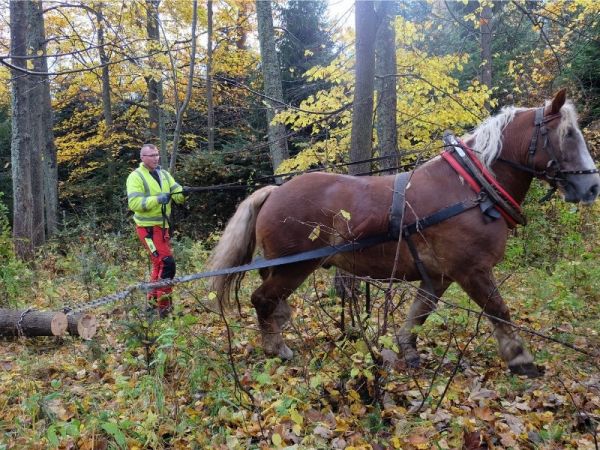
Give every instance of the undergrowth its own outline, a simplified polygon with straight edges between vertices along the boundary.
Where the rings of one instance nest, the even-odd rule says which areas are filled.
[[[577,209],[556,200],[540,205],[536,203],[544,191],[536,185],[525,207],[530,223],[510,239],[505,261],[496,269],[501,291],[537,362],[547,370],[542,378],[531,380],[509,374],[500,359],[490,324],[482,321],[477,307],[456,286],[449,289],[437,311],[417,330],[423,366],[412,370],[394,356],[398,349],[393,332],[401,325],[415,286],[401,283],[393,296],[397,308],[383,333],[383,286],[372,285],[372,313],[366,314],[364,294],[353,302],[353,316],[346,310],[346,322],[341,330],[341,304],[331,287],[332,271],[318,270],[290,299],[295,317],[285,336],[296,357],[288,362],[264,356],[249,298],[259,276],[249,272],[240,289],[241,315],[235,310],[222,316],[202,280],[176,287],[175,314],[168,320],[157,320],[145,312],[145,294],[138,291],[125,301],[95,310],[101,327],[94,339],[85,343],[72,337],[4,340],[0,353],[0,448],[373,448],[440,449],[461,448],[474,442],[496,448],[597,448],[597,430],[600,413],[600,380],[597,369],[600,321],[600,265],[597,224],[600,208]],[[0,255],[18,274],[0,268],[4,306],[57,309],[112,293],[149,276],[147,258],[133,234],[115,235],[81,224],[43,249],[31,269],[20,265],[9,251]],[[174,243],[179,275],[202,271],[214,239],[196,243],[178,234]],[[0,239],[8,243],[5,210],[0,207]],[[22,271],[36,281],[21,278]]]

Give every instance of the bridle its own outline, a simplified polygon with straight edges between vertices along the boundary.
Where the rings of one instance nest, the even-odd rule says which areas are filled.
[[[599,173],[598,168],[577,170],[562,170],[553,147],[548,138],[548,131],[546,124],[562,115],[559,113],[544,116],[544,107],[540,107],[535,110],[535,121],[534,119],[535,130],[529,145],[527,161],[527,166],[502,158],[498,158],[499,161],[525,172],[530,173],[539,178],[546,179],[554,189],[558,183],[565,182],[567,175],[582,175]],[[546,151],[550,157],[545,170],[541,171],[535,169],[534,164],[534,158],[537,150],[539,137],[541,136],[543,140],[542,151]]]

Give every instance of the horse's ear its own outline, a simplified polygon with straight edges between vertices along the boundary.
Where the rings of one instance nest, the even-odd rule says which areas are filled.
[[[564,104],[566,100],[566,89],[564,88],[559,91],[556,94],[553,100],[552,101],[550,114],[558,114],[561,108]]]

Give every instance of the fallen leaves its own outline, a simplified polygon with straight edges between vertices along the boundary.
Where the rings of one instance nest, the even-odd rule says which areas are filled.
[[[47,448],[59,441],[59,447],[99,450],[110,448],[207,448],[228,449],[257,448],[410,449],[551,448],[593,448],[593,434],[598,428],[600,413],[600,378],[593,364],[560,347],[533,340],[534,353],[547,355],[548,374],[536,381],[512,376],[498,359],[495,343],[485,336],[477,337],[471,347],[464,344],[470,339],[468,321],[460,329],[447,324],[424,327],[421,343],[422,368],[411,371],[393,349],[398,344],[391,333],[369,342],[360,339],[361,327],[373,330],[378,324],[377,308],[352,326],[351,338],[340,333],[337,323],[341,307],[329,291],[328,279],[318,274],[306,291],[292,297],[296,318],[286,337],[297,355],[289,363],[265,356],[259,344],[253,313],[229,316],[232,355],[228,355],[228,332],[217,314],[197,314],[197,320],[188,320],[197,300],[191,297],[176,303],[186,314],[158,324],[155,336],[162,336],[161,346],[153,346],[147,363],[145,350],[124,325],[126,308],[103,316],[105,332],[88,344],[70,339],[42,350],[19,341],[0,348],[0,426],[10,440],[9,448]],[[527,319],[537,330],[551,322],[547,310]],[[557,333],[580,333],[577,323],[558,320]],[[453,339],[459,342],[443,358],[438,349]],[[456,359],[457,349],[464,350],[461,365],[456,368]],[[230,363],[236,367],[237,384]],[[596,339],[590,331],[588,341]]]

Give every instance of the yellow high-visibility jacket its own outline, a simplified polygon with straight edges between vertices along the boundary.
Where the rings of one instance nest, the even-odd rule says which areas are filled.
[[[128,202],[128,206],[134,213],[134,220],[137,225],[146,227],[156,225],[163,226],[163,218],[161,210],[162,205],[158,203],[156,196],[162,193],[168,193],[172,194],[171,200],[179,204],[183,203],[185,199],[183,194],[181,193],[183,189],[166,170],[157,168],[157,172],[161,181],[160,185],[150,173],[142,162],[140,166],[129,175],[126,182]],[[166,205],[166,214],[170,217],[171,207],[171,201]],[[168,221],[164,221],[164,226],[168,227]]]

